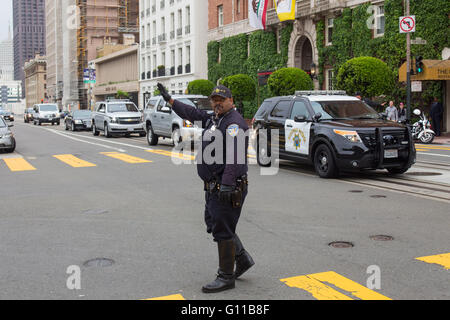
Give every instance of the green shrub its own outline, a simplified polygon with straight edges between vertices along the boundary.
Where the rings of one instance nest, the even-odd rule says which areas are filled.
[[[129,98],[129,94],[128,93],[121,90],[118,90],[116,94],[116,98],[119,99],[127,99]]]
[[[276,71],[269,77],[268,82],[268,86],[270,91],[273,96],[280,96],[291,95],[295,94],[296,90],[313,90],[313,82],[310,76],[304,71],[300,69],[296,68],[283,68]]]
[[[214,83],[208,80],[200,79],[199,80],[195,80],[190,82],[188,85],[188,94],[196,94],[200,95],[209,96],[214,88],[215,87]]]
[[[251,101],[255,98],[256,94],[256,85],[253,79],[249,76],[245,74],[238,74],[236,75],[229,76],[222,80],[222,84],[230,89],[233,95],[233,99],[241,114],[244,114],[244,108],[243,101]]]
[[[389,95],[393,89],[394,83],[394,76],[392,72],[389,68],[386,63],[376,58],[370,57],[357,57],[349,60],[343,64],[339,70],[337,77],[337,88],[344,90],[350,95],[354,95],[357,91],[366,97],[373,97],[381,95]]]

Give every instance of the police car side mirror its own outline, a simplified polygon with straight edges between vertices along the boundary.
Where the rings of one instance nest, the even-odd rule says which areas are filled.
[[[318,122],[322,116],[323,115],[319,112],[315,114],[314,113],[313,120],[316,122]]]
[[[295,116],[294,119],[295,122],[306,122],[306,116]]]

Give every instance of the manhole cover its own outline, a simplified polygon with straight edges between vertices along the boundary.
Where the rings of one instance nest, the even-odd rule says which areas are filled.
[[[83,211],[83,214],[90,214],[94,215],[105,214],[109,212],[108,210],[95,209],[91,209],[89,210]]]
[[[111,266],[115,263],[114,260],[106,258],[97,258],[86,261],[83,265],[86,267],[107,267]]]
[[[354,246],[353,243],[344,241],[336,241],[328,244],[330,246],[334,248],[349,248]]]
[[[442,175],[442,173],[432,172],[410,172],[406,173],[406,175],[417,176],[437,176]]]
[[[364,191],[360,190],[349,190],[350,193],[361,193]]]
[[[391,241],[395,239],[391,236],[387,235],[373,235],[369,237],[371,238],[370,239],[377,241]]]
[[[388,196],[382,195],[373,195],[369,197],[373,198],[385,198]]]

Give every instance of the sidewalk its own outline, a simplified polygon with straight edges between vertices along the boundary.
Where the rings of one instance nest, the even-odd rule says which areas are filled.
[[[432,143],[433,144],[450,144],[450,133],[442,133],[440,137],[435,137]]]

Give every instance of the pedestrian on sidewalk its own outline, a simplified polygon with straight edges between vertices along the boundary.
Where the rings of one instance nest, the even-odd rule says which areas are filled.
[[[396,122],[398,121],[398,113],[397,109],[394,105],[394,103],[395,102],[391,101],[389,102],[389,106],[387,107],[385,112],[387,116],[387,120],[393,121]]]
[[[402,123],[406,122],[407,118],[407,113],[405,108],[403,102],[400,102],[398,112],[397,114],[398,122],[402,122]]]
[[[205,199],[205,207],[204,218],[207,229],[207,233],[211,233],[218,247],[219,267],[216,280],[202,287],[203,293],[213,293],[234,288],[236,279],[254,265],[253,259],[244,248],[235,231],[247,193],[248,185],[247,173],[248,169],[247,157],[248,143],[248,136],[240,136],[247,133],[248,127],[241,115],[235,110],[231,91],[226,87],[221,85],[216,87],[210,95],[211,104],[215,115],[211,115],[206,111],[187,105],[178,100],[173,100],[163,85],[158,82],[157,87],[166,102],[170,104],[177,115],[193,123],[201,121],[203,130],[200,150],[197,155],[197,168],[198,174],[204,183]],[[214,156],[206,153],[211,151],[211,147],[216,146],[220,141],[223,145],[222,151],[214,149]],[[237,141],[246,141],[241,146]],[[217,159],[215,155],[220,153]]]
[[[443,107],[442,103],[439,102],[439,98],[434,96],[434,100],[431,106],[430,113],[430,115],[432,119],[432,123],[433,129],[436,134],[437,137],[441,136],[441,124],[443,113]]]

